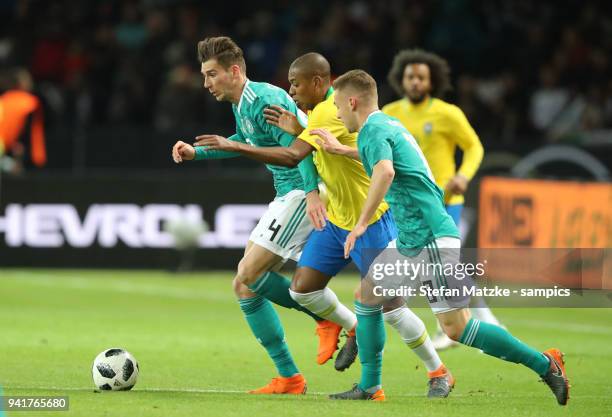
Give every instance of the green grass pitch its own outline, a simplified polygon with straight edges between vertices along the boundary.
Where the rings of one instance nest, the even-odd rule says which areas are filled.
[[[188,416],[300,416],[309,417],[340,416],[504,416],[612,416],[612,309],[500,309],[495,312],[516,336],[537,348],[558,347],[566,353],[567,370],[572,384],[571,399],[567,408],[559,407],[548,389],[529,369],[492,358],[471,349],[460,347],[441,354],[442,358],[457,377],[457,386],[447,400],[426,399],[426,372],[395,332],[388,328],[383,377],[387,403],[335,402],[327,399],[325,394],[349,389],[360,373],[358,363],[343,373],[336,372],[331,363],[319,367],[315,361],[317,341],[312,320],[298,312],[279,309],[289,345],[298,365],[308,381],[309,393],[304,396],[252,396],[243,392],[266,383],[276,374],[262,347],[252,337],[231,290],[231,272],[180,274],[148,271],[12,270],[0,270],[0,382],[6,395],[69,395],[70,411],[49,413],[13,412],[15,416]],[[94,393],[90,371],[93,358],[103,349],[117,346],[129,349],[139,361],[141,370],[139,381],[133,391]],[[345,303],[351,303],[351,294],[357,282],[356,275],[333,279],[331,286]],[[433,317],[428,309],[416,309],[432,333],[434,327]]]

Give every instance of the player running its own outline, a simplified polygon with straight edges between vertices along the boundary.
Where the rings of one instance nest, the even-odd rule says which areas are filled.
[[[296,260],[313,228],[305,214],[325,209],[318,196],[318,178],[311,158],[305,158],[298,168],[289,168],[273,165],[266,165],[272,174],[277,195],[251,234],[242,259],[239,264],[233,287],[241,308],[254,335],[267,351],[280,375],[269,384],[250,393],[260,394],[300,394],[306,392],[306,381],[299,371],[289,351],[278,315],[269,300],[281,306],[302,311],[315,319],[320,340],[319,352],[330,357],[337,348],[340,326],[323,319],[297,303],[289,294],[290,281],[275,270],[289,258]],[[266,83],[256,83],[247,79],[245,63],[242,50],[228,37],[215,37],[206,39],[198,43],[198,54],[205,87],[219,101],[231,101],[236,123],[236,132],[229,141],[260,147],[273,146],[289,146],[295,139],[281,129],[266,123],[262,111],[273,103],[297,115],[298,110],[294,102],[284,90]],[[179,140],[173,147],[173,161],[213,159],[236,157],[240,154],[213,150],[200,146],[194,147]],[[199,138],[216,137],[212,135],[204,135]]]
[[[456,106],[440,99],[450,88],[450,70],[446,61],[438,55],[418,49],[400,51],[395,57],[388,76],[388,81],[397,93],[405,97],[382,107],[383,112],[398,119],[415,138],[427,160],[437,185],[444,190],[446,210],[459,228],[464,198],[469,182],[477,171],[483,157],[483,148],[477,135],[462,111]],[[471,309],[472,315],[479,320],[496,325],[500,324],[482,298],[477,298],[477,307]],[[441,350],[460,345],[446,336],[439,326],[432,342],[437,349]],[[463,154],[461,166],[457,169],[455,161],[456,147],[460,148]]]
[[[319,138],[312,133],[322,128],[330,130],[344,146],[356,148],[356,133],[350,133],[337,116],[337,110],[334,104],[334,91],[331,85],[329,63],[321,54],[309,53],[298,58],[291,64],[288,77],[291,85],[290,94],[299,106],[310,111],[306,128],[301,127],[293,113],[277,106],[265,110],[269,123],[282,128],[299,138],[289,147],[275,147],[257,148],[218,139],[206,139],[201,142],[213,149],[237,152],[264,162],[288,166],[294,166],[315,151],[314,160],[318,172],[327,190],[328,200],[326,207],[328,220],[320,216],[317,220],[316,229],[310,236],[298,264],[298,268],[291,287],[291,294],[300,304],[324,318],[340,323],[346,328],[353,328],[356,319],[337,306],[337,300],[326,286],[330,279],[339,273],[351,260],[344,257],[344,242],[350,230],[354,228],[367,195],[370,181],[360,161],[322,151],[318,142]],[[421,359],[428,370],[430,397],[448,397],[454,383],[454,379],[443,364],[433,346],[422,321],[403,302],[383,314],[386,321],[397,330],[404,341]],[[385,202],[381,200],[368,220],[369,227],[350,257],[364,275],[367,271],[369,263],[362,255],[361,247],[384,248],[396,237],[396,228]],[[336,359],[336,369],[343,370],[354,360],[357,349],[353,332]],[[359,317],[360,304],[356,303],[356,310]]]
[[[366,171],[371,178],[371,185],[357,224],[347,237],[345,245],[345,256],[349,255],[369,229],[368,222],[384,197],[392,209],[399,229],[398,237],[378,256],[391,262],[401,258],[416,262],[426,257],[431,264],[455,264],[459,261],[458,252],[461,247],[458,230],[443,206],[443,192],[435,183],[425,158],[414,139],[398,120],[379,111],[376,81],[363,70],[352,70],[340,77],[333,83],[336,90],[335,100],[339,117],[351,132],[358,132],[358,150],[340,144],[331,133],[324,131],[317,132],[326,143],[331,143],[330,150],[362,161]],[[523,364],[538,374],[550,388],[560,405],[565,405],[569,397],[569,386],[564,367],[563,354],[557,349],[549,349],[541,353],[517,339],[501,327],[472,318],[468,309],[469,299],[459,300],[461,306],[440,297],[428,300],[444,331],[450,338],[463,344],[477,348],[492,356],[511,362]],[[372,399],[372,389],[382,392],[381,383],[382,353],[385,341],[380,306],[368,299],[360,314],[367,316],[359,321],[358,336],[361,360],[379,366],[362,373],[361,381],[348,391],[331,396],[338,399]],[[429,284],[439,289],[441,281],[431,280]],[[365,288],[372,281],[365,279],[361,282]],[[365,347],[369,356],[361,357]],[[446,281],[446,277],[437,275],[437,279]],[[361,297],[366,297],[372,293],[366,292]],[[361,332],[368,337],[359,338]],[[440,251],[441,247],[453,250]],[[420,275],[423,284],[425,276]]]

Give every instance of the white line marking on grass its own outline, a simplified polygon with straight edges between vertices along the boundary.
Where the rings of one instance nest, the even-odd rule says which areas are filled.
[[[214,394],[241,394],[250,395],[247,391],[243,390],[217,389],[212,388],[208,389],[192,388],[177,389],[171,388],[159,388],[154,387],[150,388],[135,388],[132,392],[149,392],[172,393],[191,393]],[[69,387],[59,387],[55,386],[45,387],[16,387],[4,386],[5,391],[16,390],[49,391],[76,391],[93,392],[95,388]],[[413,394],[394,394],[390,397],[405,397],[409,398],[426,397],[425,393],[415,393]],[[314,392],[308,391],[307,395],[327,396],[333,392]],[[453,397],[468,397],[473,395],[459,394],[452,394]]]
[[[205,389],[203,388],[182,388],[184,389],[168,388],[151,387],[149,388],[135,388],[132,392],[182,393],[207,394],[242,394],[257,397],[244,390],[218,389],[214,388]],[[95,391],[93,387],[60,387],[56,386],[40,387],[6,386],[5,384],[4,391],[16,390],[33,391],[65,391],[78,392],[76,391],[91,392]],[[449,398],[490,397],[508,398],[508,392],[475,392],[462,394],[456,393],[452,393]],[[389,398],[426,398],[426,393],[393,393],[386,396]],[[551,396],[547,393],[543,391],[541,395],[524,394],[518,395],[512,395],[513,398],[547,398]],[[328,396],[333,392],[314,392],[308,391],[306,395],[323,396]],[[579,398],[604,398],[604,395],[596,395],[580,394]],[[286,398],[299,398],[299,396],[289,396]]]

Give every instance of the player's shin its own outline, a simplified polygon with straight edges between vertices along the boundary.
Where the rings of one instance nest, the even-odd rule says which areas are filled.
[[[429,372],[436,371],[442,364],[441,360],[434,347],[422,320],[404,305],[391,311],[386,312],[383,314],[385,322],[387,323],[397,331],[402,339],[423,362]]]
[[[386,336],[381,306],[371,306],[355,301],[355,310],[358,322],[356,330],[357,343],[359,347],[359,356],[362,367],[360,383],[358,385],[361,390],[371,393],[374,393],[382,388],[382,360],[383,352]]]
[[[283,329],[278,316],[271,304],[268,300],[258,295],[254,297],[239,299],[240,307],[253,333],[257,339],[264,347],[273,361],[279,373],[282,377],[289,377],[299,373],[287,346]]]
[[[290,280],[277,272],[271,271],[265,273],[253,283],[248,285],[249,289],[255,293],[260,295],[280,306],[287,308],[298,310],[310,316],[317,322],[324,320],[303,306],[302,306],[291,297],[289,288],[291,284]]]
[[[549,370],[550,364],[549,360],[545,355],[529,346],[513,336],[506,330],[499,326],[487,323],[471,318],[465,327],[459,340],[463,344],[480,349],[487,354],[511,362],[523,364],[542,376]]]

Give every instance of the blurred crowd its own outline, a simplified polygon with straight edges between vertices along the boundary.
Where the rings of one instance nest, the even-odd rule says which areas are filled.
[[[26,68],[34,78],[34,90],[44,104],[46,124],[74,135],[97,126],[141,125],[158,132],[219,130],[231,134],[232,116],[227,106],[217,105],[203,88],[196,55],[196,43],[207,36],[225,34],[233,37],[244,50],[250,79],[268,81],[287,88],[287,67],[294,58],[307,51],[320,51],[330,60],[335,75],[356,67],[370,71],[379,83],[381,104],[397,99],[385,79],[395,53],[402,48],[421,47],[444,56],[451,64],[454,91],[446,98],[462,107],[487,147],[512,146],[515,142],[585,141],[612,127],[612,15],[606,12],[605,2],[569,0],[562,2],[551,0],[457,0],[303,1],[213,2],[170,0],[119,1],[115,0],[3,0],[0,5],[0,69]]]

